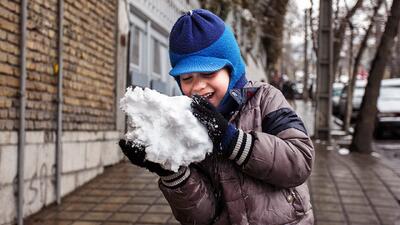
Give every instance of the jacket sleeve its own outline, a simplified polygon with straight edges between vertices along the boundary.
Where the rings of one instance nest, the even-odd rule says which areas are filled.
[[[282,187],[294,187],[304,183],[311,173],[314,157],[314,150],[313,145],[301,120],[291,108],[283,97],[282,93],[272,88],[261,102],[262,128],[262,132],[252,132],[253,144],[245,163],[242,167],[244,173],[271,184]]]
[[[182,186],[175,188],[171,188],[164,185],[160,178],[159,182],[159,186],[166,199],[169,203],[175,217],[181,224],[186,225],[192,224],[205,225],[211,224],[214,219],[216,212],[216,203],[209,179],[198,171],[195,167],[190,167],[190,175]]]

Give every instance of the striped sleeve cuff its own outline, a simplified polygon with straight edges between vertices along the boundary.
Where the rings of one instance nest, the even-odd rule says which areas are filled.
[[[172,188],[176,188],[181,186],[182,185],[183,185],[190,175],[190,169],[187,167],[181,167],[178,171],[178,172],[168,176],[161,176],[161,182],[167,187]]]
[[[239,166],[242,166],[247,160],[249,158],[254,139],[251,134],[246,133],[239,129],[239,132],[238,137],[231,154],[228,159],[234,160]]]

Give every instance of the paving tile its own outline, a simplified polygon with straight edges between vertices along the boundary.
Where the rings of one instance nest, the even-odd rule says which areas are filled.
[[[348,204],[344,204],[344,208],[347,213],[362,213],[366,214],[373,213],[373,211],[371,207],[367,205]]]
[[[63,198],[62,201],[65,202],[78,202],[81,198],[81,196],[75,195],[70,195],[72,194],[68,195],[68,196]]]
[[[146,186],[147,185],[142,183],[140,184],[133,183],[129,183],[127,184],[121,185],[120,189],[125,190],[125,189],[132,190],[141,190],[145,188]]]
[[[100,185],[99,184],[98,188],[105,189],[117,189],[121,187],[123,185],[121,184],[111,184],[105,183]]]
[[[180,222],[176,220],[174,216],[171,216],[169,220],[168,219],[168,224],[173,225],[180,225],[181,223]]]
[[[348,218],[351,223],[364,223],[375,224],[379,224],[379,221],[377,217],[373,214],[366,214],[350,213],[349,215],[348,213]]]
[[[122,196],[123,197],[111,196],[107,198],[102,202],[107,203],[125,203],[129,201],[130,199],[130,197]]]
[[[80,196],[75,202],[92,203],[98,203],[103,201],[106,197],[100,196],[102,197],[98,196]]]
[[[169,205],[152,205],[148,210],[148,212],[153,213],[170,213],[170,214],[172,213],[171,208]]]
[[[339,212],[320,211],[315,210],[315,216],[316,220],[323,221],[340,222],[345,222],[345,218],[343,214]]]
[[[47,216],[46,219],[59,219],[63,220],[63,219],[67,220],[71,220],[79,218],[83,213],[84,212],[69,212],[63,211],[61,212],[55,212]]]
[[[162,214],[150,213],[146,213],[146,214],[139,218],[139,222],[148,223],[159,223],[164,224],[168,221],[171,216],[172,215],[166,214]]]
[[[318,225],[343,225],[343,223],[341,222],[324,221],[319,221],[317,219],[315,224]]]
[[[380,217],[382,218],[385,217],[399,217],[399,223],[400,221],[400,206],[398,207],[375,207],[375,209]]]
[[[345,204],[355,204],[368,205],[369,203],[367,199],[363,197],[351,196],[346,196],[342,198],[342,202]]]
[[[94,222],[82,221],[78,221],[74,222],[70,225],[99,225],[102,223],[98,222]]]
[[[313,209],[315,209],[319,211],[327,211],[342,212],[342,208],[340,204],[338,203],[334,203],[318,202],[314,202],[313,207]]]
[[[158,197],[162,195],[162,192],[159,190],[151,190],[147,191],[142,191],[138,192],[138,195],[143,196],[154,197]]]
[[[336,193],[336,189],[334,187],[331,187],[327,188],[319,188],[313,189],[313,194],[318,195],[332,195],[332,193]]]
[[[93,203],[71,203],[63,210],[68,211],[86,211],[94,207],[96,205]]]
[[[326,183],[318,182],[318,183],[310,181],[309,183],[311,184],[309,185],[315,189],[330,189],[335,187],[334,183],[332,182],[324,182]]]
[[[132,223],[130,222],[113,222],[107,221],[101,224],[104,225],[132,225]],[[136,222],[135,225],[137,225]]]
[[[369,191],[367,190],[366,192],[367,196],[377,198],[393,198],[393,195],[386,190],[377,192],[378,191]]]
[[[129,203],[134,204],[151,204],[158,198],[154,197],[142,197],[136,196],[132,198],[129,201]]]
[[[153,183],[151,183],[146,185],[145,188],[147,190],[159,190],[159,187],[157,182]]]
[[[129,182],[132,184],[132,183],[135,184],[139,184],[143,183],[141,184],[157,183],[157,180],[159,179],[151,178],[141,178],[137,177]]]
[[[124,213],[118,212],[114,214],[107,220],[112,221],[130,222],[136,222],[140,216],[142,214],[134,213]]]
[[[88,220],[99,221],[103,221],[107,219],[107,218],[111,216],[112,213],[108,212],[89,212],[87,213],[79,219],[84,220]]]
[[[363,192],[359,190],[347,189],[339,189],[339,193],[342,197],[355,196],[353,197],[358,196],[364,196],[364,193]]]
[[[162,197],[159,197],[155,203],[158,204],[162,204],[169,205],[168,201],[166,200],[164,196],[160,196]]]
[[[70,225],[74,222],[71,221],[61,220],[49,220],[45,221],[39,221],[31,223],[32,222],[24,222],[25,225]]]
[[[333,195],[315,195],[317,196],[313,196],[315,197],[313,198],[315,202],[319,202],[332,203],[339,203],[339,198],[337,196]]]
[[[139,191],[133,190],[125,190],[121,189],[123,190],[117,190],[114,192],[113,192],[112,196],[124,196],[131,197],[135,196],[138,192]]]
[[[340,189],[350,189],[361,190],[359,185],[356,183],[351,183],[345,182],[343,183],[338,183],[339,190]]]
[[[127,204],[123,206],[118,210],[121,212],[145,212],[149,207],[149,205],[132,204]]]
[[[92,189],[89,193],[88,191],[88,195],[103,196],[107,196],[111,195],[114,191],[113,189]]]
[[[104,203],[101,203],[97,205],[91,210],[94,211],[102,211],[111,212],[116,211],[123,205],[121,204]]]
[[[397,201],[392,198],[384,198],[374,197],[370,197],[370,200],[373,205],[378,206],[393,207],[397,207],[399,206]]]

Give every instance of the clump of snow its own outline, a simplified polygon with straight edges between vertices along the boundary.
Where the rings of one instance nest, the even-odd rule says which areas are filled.
[[[345,148],[340,148],[338,152],[339,152],[340,155],[348,155],[350,153],[349,149]]]
[[[213,147],[212,143],[208,136],[206,128],[192,114],[190,105],[192,100],[186,96],[177,96],[171,97],[161,94],[154,90],[128,87],[126,94],[120,101],[120,108],[128,115],[129,121],[129,127],[128,131],[125,135],[127,140],[131,140],[135,144],[141,144],[146,146],[146,159],[160,164],[163,168],[177,172],[180,166],[186,166],[193,162],[197,162],[203,160],[207,153],[211,152]]]

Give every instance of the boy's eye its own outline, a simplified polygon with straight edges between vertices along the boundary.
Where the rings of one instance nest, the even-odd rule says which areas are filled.
[[[216,73],[212,72],[211,73],[207,73],[201,74],[205,77],[210,77],[214,75]]]
[[[193,77],[191,76],[181,76],[181,80],[184,81],[188,81]]]

